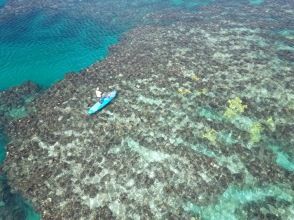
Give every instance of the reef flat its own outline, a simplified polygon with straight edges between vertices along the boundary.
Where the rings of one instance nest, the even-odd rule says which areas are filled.
[[[6,147],[5,147],[7,140],[3,132],[9,124],[9,122],[28,116],[27,112],[29,111],[29,103],[40,95],[42,90],[39,86],[29,81],[19,86],[15,87],[11,87],[10,89],[0,92],[0,162],[1,166],[5,159],[6,153]],[[0,219],[24,219],[24,217],[31,220],[36,219],[37,214],[33,212],[33,211],[27,202],[22,199],[21,195],[17,194],[12,194],[10,191],[10,187],[7,183],[7,179],[2,170],[0,165]]]
[[[150,25],[140,26],[127,33],[122,41],[112,48],[108,57],[77,74],[67,74],[65,79],[54,85],[29,104],[27,115],[9,122],[6,131],[10,141],[7,146],[8,155],[3,168],[14,191],[18,191],[29,200],[45,219],[251,219],[255,217],[261,219],[294,219],[294,137],[293,38],[289,34],[293,28],[293,3],[289,1],[279,5],[279,1],[266,1],[262,7],[247,6],[240,9],[220,4],[205,8],[197,13],[172,11],[145,15],[144,19],[151,21]],[[117,99],[103,111],[92,117],[86,116],[86,109],[96,101],[95,94],[96,86],[105,92],[116,88],[119,92]]]
[[[30,103],[33,99],[37,97],[41,90],[41,88],[37,85],[32,82],[29,81],[19,86],[13,87],[5,91],[1,91],[0,94],[0,130],[4,130],[7,125],[9,121],[16,120],[20,118],[26,117],[28,115],[27,112],[28,103]]]

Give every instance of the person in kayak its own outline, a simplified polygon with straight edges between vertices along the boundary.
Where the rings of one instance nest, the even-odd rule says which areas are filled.
[[[96,95],[99,99],[100,97],[101,99],[102,93],[99,89],[99,87],[97,87],[96,91]]]
[[[109,104],[116,96],[118,91],[114,90],[108,93],[104,93],[102,94],[98,87],[96,90],[96,95],[99,99],[99,101],[97,102],[88,109],[87,114],[90,115],[96,113],[98,111],[99,111]]]
[[[96,90],[96,95],[99,99],[99,102],[102,103],[103,103],[105,96],[99,89],[99,87],[97,87]]]
[[[99,102],[102,103],[103,103],[104,99],[109,96],[107,95],[109,94],[103,93],[99,90],[99,87],[97,87],[96,90],[96,95],[99,99]]]

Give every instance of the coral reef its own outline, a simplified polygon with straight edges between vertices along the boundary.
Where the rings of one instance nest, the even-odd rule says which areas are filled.
[[[256,122],[252,124],[249,130],[250,135],[250,139],[252,143],[256,143],[260,141],[261,139],[261,133],[263,129],[260,123],[258,122]]]
[[[0,130],[4,129],[7,125],[8,121],[11,121],[22,118],[27,116],[29,111],[32,111],[32,109],[28,109],[28,104],[35,98],[39,95],[41,91],[41,87],[37,85],[32,82],[28,81],[29,82],[24,83],[20,86],[12,87],[8,90],[0,91]]]
[[[224,116],[230,119],[230,118],[234,118],[240,114],[244,112],[244,111],[247,107],[247,106],[242,104],[242,100],[238,97],[236,97],[236,98],[228,100],[228,105],[229,105],[224,113]]]
[[[277,7],[279,1],[265,1],[262,7],[247,4],[241,9],[223,2],[217,3],[198,12],[170,11],[148,14],[143,18],[151,24],[138,27],[128,32],[119,44],[113,47],[108,57],[77,74],[68,74],[64,79],[47,90],[39,97],[28,104],[28,108],[33,110],[27,116],[11,121],[5,129],[11,141],[7,144],[8,156],[3,169],[6,173],[13,189],[31,201],[44,219],[140,219],[189,219],[194,218],[207,219],[224,214],[230,219],[251,218],[255,215],[282,218],[293,218],[294,179],[293,124],[294,109],[289,107],[293,104],[293,62],[279,55],[280,45],[289,43],[289,39],[280,34],[281,29],[289,29],[289,20],[293,19],[293,3],[289,1],[285,5]],[[111,105],[93,117],[86,116],[86,109],[96,101],[95,90],[98,86],[103,92],[116,88],[120,95]],[[224,115],[224,109],[231,106],[237,113],[230,121]],[[261,139],[261,126],[265,121],[270,126],[263,126]],[[275,208],[265,208],[264,203]],[[256,202],[260,206],[252,206]]]
[[[9,124],[22,118],[27,117],[32,110],[31,108],[28,108],[28,104],[33,100],[39,95],[41,94],[41,88],[37,85],[29,81],[19,86],[10,88],[9,90],[3,91],[0,92],[0,164],[2,165],[6,155],[5,147],[6,141],[7,143],[6,137],[2,134]],[[36,217],[37,214],[33,212],[29,205],[19,194],[15,193],[11,193],[10,188],[7,184],[7,180],[0,167],[0,219],[22,219],[26,217]],[[30,218],[35,219],[37,218]]]

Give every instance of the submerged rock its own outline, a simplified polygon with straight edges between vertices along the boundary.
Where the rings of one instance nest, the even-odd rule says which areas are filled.
[[[286,217],[282,210],[264,211],[249,208],[254,202],[267,201],[269,196],[285,201],[273,204],[291,211],[294,196],[293,185],[294,179],[293,170],[287,169],[277,162],[278,155],[282,152],[289,158],[293,158],[293,150],[287,143],[293,143],[289,125],[293,123],[292,112],[293,90],[282,86],[292,78],[291,63],[287,60],[280,60],[276,52],[275,38],[271,37],[272,27],[266,16],[258,19],[245,15],[264,12],[265,8],[245,7],[242,11],[217,5],[195,14],[189,13],[173,12],[172,16],[184,19],[161,25],[151,25],[138,27],[129,32],[119,44],[112,48],[109,57],[76,75],[72,74],[46,91],[28,106],[32,110],[28,116],[9,123],[7,133],[11,141],[7,146],[8,154],[4,169],[14,190],[19,192],[33,203],[44,219],[106,219],[145,218],[152,219],[173,218],[190,219],[194,217],[204,218],[212,210],[226,212],[227,204],[236,204],[228,213],[230,217],[251,217],[253,214]],[[120,92],[118,98],[104,110],[92,117],[86,115],[87,107],[96,102],[95,91],[97,87],[104,91],[116,89]],[[230,118],[224,117],[228,101],[237,97],[247,108]],[[259,122],[258,141],[252,141],[252,126]],[[286,132],[275,130],[265,124],[271,116],[271,121]],[[150,15],[151,19],[163,21],[170,16]],[[268,4],[264,6],[273,13],[281,13],[272,9]],[[214,12],[222,11],[222,17]],[[266,89],[268,84],[272,84],[271,89]]]
[[[27,82],[19,86],[13,87],[8,90],[0,92],[0,158],[0,219],[20,219],[32,217],[37,217],[37,214],[32,212],[30,205],[17,193],[11,192],[10,187],[7,183],[7,179],[2,170],[2,163],[5,158],[6,153],[5,151],[6,137],[2,136],[8,126],[23,118],[28,116],[31,110],[28,106],[41,92],[41,88],[37,85],[31,82]],[[24,128],[27,129],[28,127]]]
[[[27,82],[22,84],[23,85],[13,87],[7,90],[1,91],[0,92],[0,129],[4,129],[7,125],[8,121],[11,121],[25,117],[27,117],[29,113],[32,109],[31,109],[27,106],[39,95],[41,91],[41,87],[34,83],[30,81]]]

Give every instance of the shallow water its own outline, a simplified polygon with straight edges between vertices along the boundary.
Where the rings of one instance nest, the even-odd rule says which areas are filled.
[[[16,86],[28,80],[38,83],[41,86],[47,88],[55,82],[62,79],[67,72],[77,72],[97,61],[103,59],[107,54],[109,47],[117,42],[122,33],[128,29],[131,25],[120,24],[119,19],[115,28],[114,25],[104,24],[91,16],[80,15],[76,17],[76,13],[68,13],[63,10],[53,10],[46,8],[33,8],[16,15],[11,16],[7,19],[0,19],[0,87],[0,91],[7,89],[12,86]],[[2,189],[5,192],[1,198],[7,200],[0,207],[0,214],[9,216],[7,212],[15,218],[24,218],[28,220],[38,219],[39,217],[19,195],[11,194],[8,187],[6,187],[6,178],[2,176]],[[192,8],[196,6],[206,4],[204,1],[194,3],[182,1],[171,1],[167,5],[174,7]],[[6,153],[4,136],[0,137],[0,164],[4,161]],[[4,7],[7,2],[6,0],[0,0],[0,7]],[[153,1],[159,5],[164,4],[159,1]],[[141,7],[142,12],[144,15],[144,3]],[[121,7],[127,8],[129,3],[127,3]],[[133,20],[128,20],[130,24],[134,22]],[[138,7],[134,3],[133,7]],[[21,6],[26,3],[20,3]]]
[[[63,12],[62,13],[52,10],[34,9],[16,16],[13,16],[8,19],[0,20],[0,82],[0,91],[20,84],[28,80],[31,80],[44,87],[48,87],[53,83],[63,78],[64,74],[70,71],[79,71],[106,56],[109,47],[117,42],[118,38],[122,31],[99,23],[88,17],[82,17],[76,18]],[[21,218],[29,220],[39,219],[39,217],[19,195],[12,194],[8,191],[10,187],[4,187],[6,184],[6,178],[2,177],[1,191],[5,194],[0,198],[5,200],[4,206],[1,202],[0,211],[1,218],[5,218],[5,216],[13,216],[18,219]],[[2,163],[5,157],[5,142],[4,138],[0,138],[0,162]],[[4,6],[6,1],[1,0],[0,7]]]
[[[0,163],[2,164],[5,158],[5,146],[6,142],[3,136],[0,136]]]
[[[93,150],[99,156],[91,155],[88,162],[101,156],[107,164],[107,155],[111,154],[118,161],[129,163],[130,158],[124,158],[127,151],[133,158],[139,171],[134,172],[126,184],[113,182],[104,186],[108,191],[109,207],[114,214],[119,215],[115,192],[134,185],[133,175],[138,183],[145,178],[149,181],[154,172],[149,173],[149,167],[156,173],[164,169],[166,181],[161,182],[161,175],[155,180],[154,187],[150,187],[150,193],[157,195],[157,190],[163,188],[169,192],[167,202],[170,208],[180,203],[182,214],[202,219],[274,218],[281,219],[294,217],[293,186],[289,181],[294,171],[293,137],[289,135],[292,123],[288,113],[293,111],[294,104],[290,73],[293,67],[293,26],[290,21],[291,9],[285,9],[286,13],[258,14],[264,3],[270,9],[278,6],[266,1],[259,0],[239,1],[188,1],[182,0],[160,1],[140,1],[121,1],[119,7],[116,1],[104,3],[100,1],[62,2],[46,1],[41,7],[35,2],[30,6],[22,7],[14,16],[3,7],[8,16],[0,17],[0,91],[30,80],[46,88],[62,79],[67,72],[76,72],[107,56],[109,47],[119,42],[121,36],[133,27],[142,26],[143,36],[134,34],[132,43],[137,44],[138,48],[132,48],[119,58],[126,61],[113,70],[128,68],[139,68],[134,74],[140,73],[140,65],[146,65],[137,60],[137,54],[127,59],[130,51],[138,50],[139,55],[152,50],[148,47],[154,38],[155,47],[159,45],[164,53],[156,58],[161,67],[169,74],[175,74],[176,78],[164,76],[162,80],[151,74],[131,81],[123,77],[112,83],[122,88],[128,99],[118,99],[117,104],[125,106],[124,110],[106,112],[98,123],[90,124],[93,129],[109,131],[104,135],[116,143],[105,141],[112,149],[104,149],[101,143],[101,151]],[[5,175],[0,178],[0,218],[7,216],[19,219],[39,219],[40,217],[20,195],[11,193]],[[31,115],[33,120],[39,116],[27,106],[31,98],[24,97],[23,106],[18,103],[11,106],[0,104],[1,114],[13,122]],[[100,203],[79,189],[82,179],[73,171],[69,176],[68,186],[76,183],[75,196],[80,196],[91,209]],[[230,10],[218,12],[218,7],[226,4],[235,11],[240,10],[241,17],[231,20]],[[0,135],[0,163],[4,161],[7,139]],[[138,186],[130,189],[130,197],[134,195],[140,200],[146,192]],[[128,135],[128,127],[137,123],[138,118],[149,120],[154,124],[143,123]],[[201,164],[196,176],[190,165],[191,154]],[[65,139],[76,135],[77,142],[80,138],[78,131],[65,130]],[[143,26],[147,24],[154,27],[154,36],[149,32],[145,33]],[[115,170],[115,163],[110,162],[102,173]],[[119,141],[107,136],[115,130],[120,134]],[[47,145],[46,141],[38,140],[52,154],[52,145]],[[166,61],[160,62],[170,51],[174,54]],[[258,22],[246,18],[246,13],[256,17]],[[194,18],[189,13],[204,13],[201,17]],[[151,207],[162,207],[153,198]],[[191,42],[196,42],[198,49],[191,52],[189,46],[196,46]],[[23,3],[14,0],[13,7],[20,7]],[[157,18],[166,13],[168,17],[163,19],[157,23]],[[93,137],[87,133],[84,138],[90,143]],[[80,155],[79,147],[69,153]],[[49,126],[52,121],[44,118],[44,124]],[[179,48],[174,48],[172,39],[179,44]],[[222,22],[214,26],[210,19]],[[12,142],[18,138],[18,134],[12,134]],[[96,181],[89,173],[87,181]],[[75,162],[72,169],[82,169]],[[209,191],[210,195],[203,193],[201,187]],[[244,6],[253,8],[243,13]],[[97,193],[102,202],[107,199]],[[218,176],[220,166],[224,175]],[[278,177],[268,171],[271,167]],[[144,40],[136,43],[136,36]],[[5,1],[0,1],[0,7],[5,5]],[[170,188],[166,189],[165,183],[170,183]],[[42,136],[42,132],[36,131],[36,135]],[[41,97],[40,104],[46,107]],[[33,151],[30,157],[36,159]],[[167,145],[174,148],[172,153]],[[159,110],[163,116],[157,117]],[[199,197],[194,198],[190,191]],[[80,100],[74,99],[78,106]],[[180,13],[184,18],[177,18]],[[155,59],[154,68],[158,67]],[[22,145],[20,152],[25,152]],[[83,120],[81,124],[90,122]],[[38,165],[38,160],[32,160]]]

